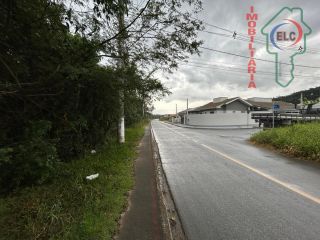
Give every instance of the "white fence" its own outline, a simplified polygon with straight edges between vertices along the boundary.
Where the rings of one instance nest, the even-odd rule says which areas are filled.
[[[178,117],[172,117],[171,120],[172,123],[181,123],[181,119],[179,115]]]
[[[253,126],[259,125],[254,121],[256,120],[251,119],[251,113],[233,112],[227,112],[223,113],[223,112],[219,113],[215,112],[214,114],[189,114],[187,123],[188,125],[201,126]]]

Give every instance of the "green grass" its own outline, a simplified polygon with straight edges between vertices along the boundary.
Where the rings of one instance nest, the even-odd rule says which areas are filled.
[[[320,161],[320,122],[315,122],[316,123],[297,124],[285,127],[277,128],[259,132],[253,135],[250,139],[253,142],[260,144],[264,144],[272,146],[285,152],[291,155],[317,161]]]
[[[88,240],[93,239],[111,239],[118,227],[118,220],[127,203],[127,193],[133,186],[133,161],[136,157],[136,149],[138,142],[143,135],[145,123],[141,123],[132,128],[126,129],[126,143],[122,145],[113,142],[93,155],[91,154],[81,159],[66,163],[61,164],[58,168],[58,174],[54,176],[50,184],[22,189],[15,192],[5,197],[0,198],[0,239],[84,239]],[[99,176],[97,179],[90,181],[85,180],[85,176],[99,172]]]

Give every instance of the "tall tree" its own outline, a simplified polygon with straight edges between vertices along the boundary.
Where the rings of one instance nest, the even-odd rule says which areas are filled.
[[[75,31],[81,30],[82,34],[99,40],[99,45],[103,47],[100,55],[106,64],[114,64],[123,69],[132,64],[147,74],[155,72],[155,70],[170,71],[177,68],[180,61],[184,60],[192,54],[199,54],[199,46],[203,43],[197,39],[197,32],[203,28],[201,21],[197,20],[196,16],[202,9],[202,5],[200,0],[173,0],[167,1],[159,0],[133,1],[122,0],[112,1],[106,1],[95,0],[93,9],[87,8],[81,0],[76,2],[83,7],[81,11],[73,11],[76,24]],[[122,113],[119,122],[119,141],[123,142],[123,119]],[[125,81],[131,81],[127,79],[120,78],[120,82]]]

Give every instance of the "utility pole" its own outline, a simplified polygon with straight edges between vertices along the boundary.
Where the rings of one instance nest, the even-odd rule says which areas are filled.
[[[186,123],[188,126],[188,97],[187,99],[187,104],[186,117]]]
[[[117,16],[118,24],[118,31],[122,33],[117,37],[118,53],[119,56],[117,66],[119,70],[120,68],[122,72],[125,67],[128,59],[126,52],[125,44],[124,40],[127,33],[125,29],[124,16],[124,8],[125,10],[124,4],[124,0],[118,0],[118,4],[119,8]],[[124,108],[124,95],[123,86],[124,81],[123,76],[120,75],[119,79],[121,87],[120,86],[119,95],[119,110],[120,114],[118,122],[118,139],[119,143],[124,143],[125,141],[125,129]]]
[[[272,110],[273,114],[272,123],[272,128],[274,128],[275,122],[275,117],[274,110],[274,106]]]
[[[143,98],[142,107],[142,113],[144,119],[145,113],[145,107],[144,100]]]
[[[301,114],[305,114],[304,109],[303,94],[301,91],[300,98],[300,112]]]
[[[176,105],[176,119],[177,117],[177,103]]]

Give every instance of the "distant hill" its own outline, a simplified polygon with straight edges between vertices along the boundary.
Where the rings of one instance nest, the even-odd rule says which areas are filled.
[[[319,98],[320,96],[320,86],[318,87],[308,89],[310,90],[305,90],[297,92],[294,93],[286,96],[280,96],[276,98],[275,98],[272,100],[279,101],[283,101],[295,104],[299,104],[300,102],[301,93],[303,93],[303,98],[309,100],[315,100]]]

